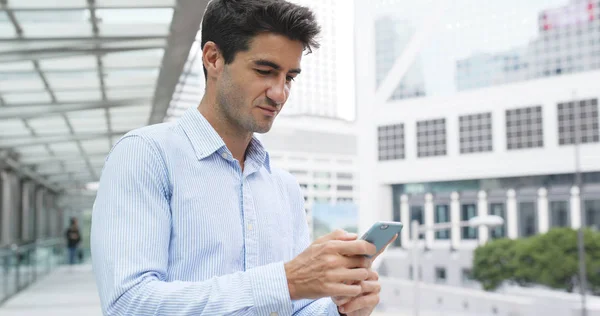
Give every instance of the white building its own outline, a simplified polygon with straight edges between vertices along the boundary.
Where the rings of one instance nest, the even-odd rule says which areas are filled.
[[[312,226],[312,208],[315,203],[329,203],[333,205],[337,203],[356,203],[358,199],[358,185],[356,153],[356,140],[354,124],[343,120],[311,116],[285,116],[277,118],[271,131],[257,136],[268,150],[272,164],[293,174],[300,184],[304,191],[305,205],[308,223]]]
[[[366,231],[373,222],[380,220],[397,220],[406,223],[396,249],[388,252],[399,257],[390,264],[389,275],[406,278],[412,273],[405,249],[411,246],[409,224],[413,219],[425,224],[465,221],[476,215],[497,214],[505,218],[506,226],[490,231],[486,228],[472,229],[454,228],[450,231],[424,234],[422,242],[429,250],[420,267],[423,279],[453,285],[472,283],[469,278],[473,250],[478,244],[497,237],[519,238],[545,232],[556,225],[577,228],[583,225],[600,228],[600,155],[598,106],[600,71],[579,72],[460,92],[452,95],[388,101],[403,74],[390,72],[376,90],[375,49],[357,49],[357,59],[365,62],[357,63],[358,83],[357,110],[360,193],[359,205],[361,232]],[[574,187],[575,157],[574,143],[576,126],[580,126],[580,169],[583,175],[583,188]],[[369,17],[368,9],[360,10],[364,20],[357,27],[357,36],[367,38],[375,33],[375,24]],[[578,123],[574,118],[574,99],[582,118]],[[579,206],[584,207],[584,220],[577,211]]]
[[[458,90],[463,90],[533,79],[592,70],[600,69],[600,0],[587,1],[571,0],[567,5],[552,9],[543,10],[538,17],[538,29],[539,35],[525,47],[506,52],[489,54],[477,54],[465,59],[457,61],[456,69],[457,83]]]

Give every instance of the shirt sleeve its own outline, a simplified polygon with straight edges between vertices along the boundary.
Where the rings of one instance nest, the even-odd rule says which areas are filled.
[[[170,195],[170,183],[165,162],[153,141],[139,135],[128,135],[113,148],[105,164],[93,209],[91,235],[91,244],[93,267],[100,296],[103,313],[109,315],[236,315],[248,314],[267,315],[274,313],[281,315],[292,315],[292,302],[290,298],[283,262],[273,263],[245,271],[217,277],[201,282],[188,282],[167,280],[171,228]]]
[[[304,205],[304,200],[302,190],[297,182],[291,175],[292,179],[289,190],[290,190],[291,209],[293,213],[294,225],[297,229],[294,237],[296,241],[295,245],[294,256],[298,255],[308,247],[311,243]],[[318,315],[339,316],[340,314],[337,307],[330,298],[320,298],[322,299],[312,300],[306,299],[293,301],[293,315],[300,316]]]

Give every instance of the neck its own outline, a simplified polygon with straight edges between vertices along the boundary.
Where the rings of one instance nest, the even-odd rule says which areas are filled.
[[[252,138],[252,132],[244,131],[241,127],[227,119],[219,110],[215,98],[211,98],[206,92],[200,103],[198,109],[223,140],[226,146],[231,152],[234,158],[240,163],[240,166],[243,170],[246,151]]]

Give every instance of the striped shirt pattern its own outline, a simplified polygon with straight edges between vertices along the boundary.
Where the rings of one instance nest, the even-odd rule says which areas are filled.
[[[268,154],[258,140],[253,138],[249,146],[243,172],[221,138],[196,108],[190,108],[178,121],[149,126],[129,132],[117,142],[107,157],[93,209],[91,238],[92,260],[104,315],[338,315],[337,308],[330,298],[291,301],[283,265],[305,249],[310,242],[305,216],[303,195],[296,180],[288,173],[270,166]]]

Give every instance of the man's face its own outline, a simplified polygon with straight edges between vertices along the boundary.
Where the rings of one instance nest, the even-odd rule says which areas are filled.
[[[217,101],[224,118],[242,131],[261,133],[265,133],[269,131],[274,121],[288,98],[293,80],[300,72],[300,66],[303,50],[302,42],[288,39],[287,37],[270,33],[257,35],[250,43],[249,50],[237,53],[232,63],[224,66],[223,70],[217,80]]]

